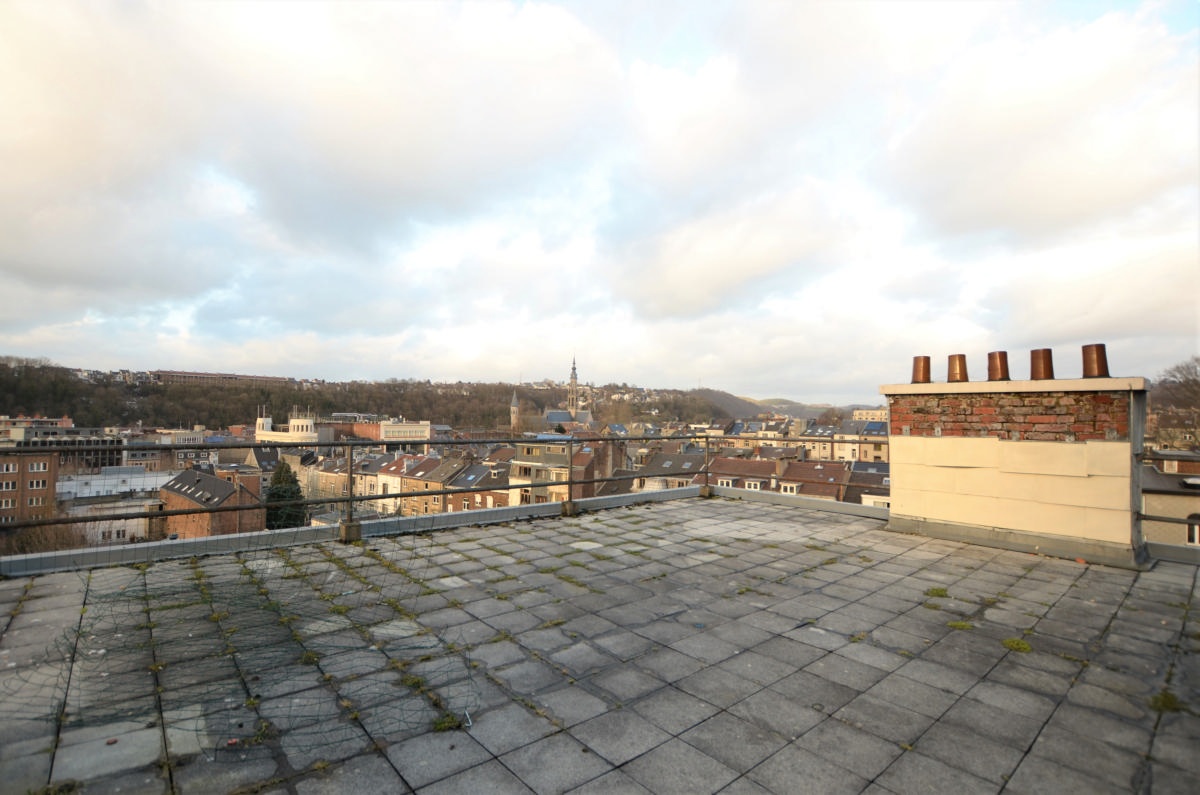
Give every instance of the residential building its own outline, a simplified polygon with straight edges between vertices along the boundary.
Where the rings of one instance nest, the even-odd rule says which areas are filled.
[[[777,463],[773,461],[765,461],[719,456],[712,459],[709,465],[708,478],[709,485],[723,487],[745,489],[755,491],[775,491],[777,484]],[[698,475],[694,482],[700,483],[704,482],[704,475]]]
[[[686,487],[693,484],[698,474],[704,472],[706,457],[704,453],[656,453],[650,457],[648,461],[636,471],[636,478],[631,489],[635,492],[652,491]]]
[[[886,423],[882,421],[849,420],[842,423],[834,432],[831,459],[843,461],[871,461],[886,462],[888,458],[888,431]]]
[[[60,456],[56,453],[12,453],[0,448],[0,525],[53,516],[56,510],[57,484],[60,468]]]
[[[1145,516],[1142,523],[1146,541],[1184,545],[1200,549],[1200,475],[1184,474],[1166,474],[1149,465],[1142,465],[1142,512]],[[1155,517],[1184,520],[1180,522],[1163,521]]]
[[[401,499],[401,516],[415,516],[447,512],[448,495],[424,493],[431,491],[441,491],[451,488],[450,483],[471,463],[461,458],[428,458],[412,467],[401,479],[403,492],[416,492]]]
[[[0,415],[0,444],[6,439],[12,438],[12,430],[16,428],[74,428],[73,420],[67,416],[59,418],[49,418],[37,416],[33,417]]]
[[[843,501],[850,479],[851,469],[849,464],[844,462],[818,461],[781,461],[779,465],[778,488],[779,493],[838,501]]]
[[[377,492],[381,498],[390,495],[399,495],[403,490],[403,476],[418,462],[424,460],[423,456],[409,455],[400,455],[393,460],[382,465],[376,474]],[[401,500],[397,497],[374,500],[375,509],[379,514],[388,515],[398,514],[401,507]]]
[[[234,468],[220,470],[214,475],[195,468],[181,473],[159,489],[164,511],[202,509],[200,513],[165,517],[164,530],[168,537],[193,538],[260,531],[265,529],[265,510],[261,508],[260,473],[256,470]],[[214,509],[241,507],[241,510],[214,511]]]
[[[509,493],[508,464],[480,462],[470,464],[449,481],[448,488],[474,489],[474,492],[446,495],[445,504],[447,512],[474,510],[509,506]]]
[[[101,467],[121,465],[124,440],[99,428],[51,426],[12,427],[4,447],[23,449],[52,447],[70,449],[59,449],[59,467],[62,474],[89,472],[99,472]]]
[[[289,415],[288,425],[276,426],[271,417],[261,417],[256,420],[255,439],[261,443],[300,444],[314,444],[333,441],[332,428],[328,428],[323,438],[318,431],[316,417],[312,412],[302,411],[297,408]]]
[[[813,424],[798,430],[793,430],[792,437],[796,445],[804,450],[806,459],[835,461],[834,448],[834,438],[838,429],[832,426],[821,426]]]

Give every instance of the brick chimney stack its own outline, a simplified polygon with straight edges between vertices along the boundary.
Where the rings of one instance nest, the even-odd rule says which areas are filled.
[[[951,356],[945,383],[920,382],[883,386],[890,408],[891,520],[892,529],[1133,567],[1145,559],[1140,524],[1140,468],[1135,457],[1142,452],[1145,411],[1145,378],[1110,378],[1103,345],[1084,348],[1084,379],[1054,379],[1050,350],[1032,350],[1030,380],[1008,381],[1007,355],[1002,351],[989,354],[988,381],[965,381],[966,362]]]

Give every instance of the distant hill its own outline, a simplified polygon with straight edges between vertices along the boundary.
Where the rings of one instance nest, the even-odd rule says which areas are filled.
[[[726,416],[734,418],[747,418],[754,417],[765,409],[754,401],[739,397],[727,392],[705,388],[703,389],[692,390],[692,393],[701,398],[722,412]]]
[[[828,404],[806,404],[783,398],[772,398],[758,401],[761,409],[799,419],[815,419],[832,406]]]

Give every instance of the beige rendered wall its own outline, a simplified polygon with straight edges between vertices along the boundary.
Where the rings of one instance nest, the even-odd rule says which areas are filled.
[[[905,517],[935,522],[1022,531],[1127,545],[1132,543],[1131,468],[1132,447],[1128,441],[1111,442],[1097,441],[1069,444],[1053,442],[1013,441],[990,438],[892,436],[891,443],[891,513],[894,518]]]

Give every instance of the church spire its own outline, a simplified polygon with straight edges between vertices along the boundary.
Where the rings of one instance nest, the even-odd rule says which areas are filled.
[[[575,357],[573,356],[569,383],[568,387],[567,408],[573,420],[576,419],[580,408],[578,381]]]

